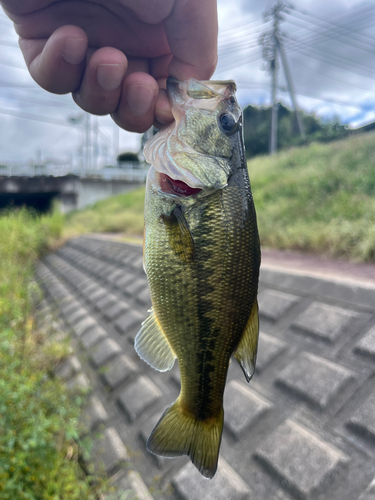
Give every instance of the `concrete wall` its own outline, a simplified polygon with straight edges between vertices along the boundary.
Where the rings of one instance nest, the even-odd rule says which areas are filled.
[[[22,204],[29,205],[31,199],[35,199],[44,197],[49,194],[60,202],[62,212],[67,213],[73,210],[81,209],[94,204],[99,201],[120,193],[128,192],[144,182],[115,179],[82,178],[72,175],[68,175],[63,177],[42,176],[36,177],[0,177],[0,206],[2,200],[7,205],[11,204],[18,205]],[[34,202],[31,206],[35,206]]]

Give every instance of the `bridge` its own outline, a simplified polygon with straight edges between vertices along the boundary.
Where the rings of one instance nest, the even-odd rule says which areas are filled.
[[[10,206],[20,206],[24,205],[32,207],[42,212],[46,212],[51,208],[53,201],[59,202],[61,211],[67,213],[73,210],[81,209],[116,194],[127,192],[144,183],[147,175],[148,166],[144,168],[122,168],[114,167],[93,171],[84,171],[62,172],[58,175],[53,175],[48,170],[35,167],[25,167],[17,169],[0,170],[0,209]]]

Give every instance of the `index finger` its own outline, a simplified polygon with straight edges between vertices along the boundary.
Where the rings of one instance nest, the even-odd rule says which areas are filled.
[[[218,32],[217,9],[217,4],[216,0],[176,0],[174,7],[171,13],[163,22],[171,52],[173,57],[169,66],[169,74],[174,77],[180,80],[186,80],[190,78],[194,78],[202,80],[209,79],[215,71],[217,60],[217,36]]]

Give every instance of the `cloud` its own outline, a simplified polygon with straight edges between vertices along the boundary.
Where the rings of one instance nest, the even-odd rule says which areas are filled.
[[[373,46],[375,42],[375,5],[371,2],[360,2],[353,0],[334,0],[330,2],[317,0],[294,2],[294,8],[285,13],[280,28],[283,34],[283,42],[299,106],[308,111],[313,111],[324,117],[338,115],[344,121],[350,124],[352,117],[359,116],[358,109],[362,110],[363,120],[372,119],[372,114],[368,110],[369,106],[375,109],[375,73],[373,69]],[[227,30],[236,27],[231,31],[222,31],[221,56],[219,57],[218,78],[235,78],[239,84],[241,102],[246,105],[250,100],[255,104],[270,103],[270,78],[260,53],[256,46],[262,29],[267,30],[270,26],[261,21],[261,8],[258,2],[242,1],[242,22],[237,19],[227,23]],[[286,83],[282,68],[278,69],[278,95],[281,101],[287,104],[291,101],[285,91]],[[271,7],[272,2],[267,2],[266,7]]]
[[[373,65],[373,48],[375,44],[375,3],[354,0],[297,0],[281,25],[285,49],[297,97],[298,105],[305,110],[326,118],[337,116],[353,128],[375,120],[375,71]],[[68,118],[83,113],[68,96],[55,96],[39,88],[30,77],[17,44],[17,37],[12,24],[0,8],[0,162],[27,162],[42,152],[42,157],[68,158],[72,154],[77,165],[82,159],[81,155],[83,134],[82,125],[68,128]],[[218,79],[234,79],[238,86],[238,97],[241,105],[269,105],[271,80],[259,43],[259,36],[272,25],[264,22],[263,13],[272,6],[273,1],[260,2],[245,0],[228,1],[218,0],[220,37],[219,42],[219,64],[214,77]],[[98,117],[99,129],[100,163],[104,164],[114,159],[116,138],[115,126],[109,117]],[[138,151],[140,143],[140,135],[120,131],[120,150]],[[290,105],[285,78],[280,68],[278,76],[278,97],[283,103]],[[66,125],[38,122],[33,116],[62,122]],[[6,115],[3,110],[9,110],[19,116]]]

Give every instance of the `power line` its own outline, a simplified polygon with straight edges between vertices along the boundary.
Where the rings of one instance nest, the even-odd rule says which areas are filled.
[[[321,18],[315,14],[309,11],[303,10],[304,11],[294,8],[293,11],[301,15],[313,18],[320,22],[336,28],[340,30],[344,30],[347,32],[347,36],[351,36],[355,35],[360,37],[369,39],[372,43],[375,39],[365,34],[361,34],[349,28],[336,23],[333,23]],[[368,7],[364,13],[368,20],[368,12],[375,9],[375,6],[371,4],[368,4],[369,9]],[[358,13],[359,14],[349,15],[352,23],[354,18],[363,15]],[[358,38],[355,39],[359,41]]]
[[[19,45],[17,43],[13,42],[9,42],[1,40],[0,41],[0,46],[4,46],[8,47],[15,48],[19,49]]]
[[[261,59],[261,55],[259,54],[255,57],[249,58],[248,56],[239,60],[235,61],[234,60],[234,65],[230,64],[223,67],[218,66],[217,71],[216,69],[215,74],[218,74],[228,70],[235,69],[249,63],[255,62],[257,60]]]
[[[290,57],[290,59],[293,63],[298,65],[309,71],[315,75],[317,75],[317,74],[322,77],[325,78],[329,79],[341,85],[358,90],[362,90],[361,91],[375,94],[375,92],[368,89],[367,89],[350,84],[342,81],[324,73],[318,72],[317,71],[310,68],[306,65],[299,61]]]
[[[2,61],[0,59],[0,65],[2,65],[14,68],[23,70],[27,70],[27,68],[20,65],[15,64],[13,63]]]
[[[227,33],[234,31],[236,31],[236,33],[238,33],[238,29],[245,28],[247,28],[252,25],[264,24],[264,22],[265,22],[263,18],[260,18],[253,21],[246,23],[242,23],[227,29],[223,30],[219,32],[219,38]]]
[[[368,38],[373,44],[374,39],[363,34],[359,34],[358,32],[354,32],[353,28],[362,28],[370,22],[371,20],[367,14],[368,13],[361,13],[357,11],[357,13],[353,13],[349,16],[345,12],[345,15],[341,15],[336,16],[336,20],[341,20],[341,24],[336,24],[340,27],[335,27],[334,30],[325,28],[321,28],[315,21],[315,23],[310,20],[308,21],[304,20],[305,22],[309,22],[314,25],[318,27],[318,29],[315,36],[311,35],[306,35],[302,37],[304,41],[310,41],[314,40],[316,43],[320,40],[324,39],[325,35],[321,33],[329,31],[330,33],[345,30],[350,32],[348,33],[354,33],[358,36],[364,38]],[[300,12],[294,7],[293,10],[288,13],[292,16],[295,16]],[[298,31],[295,35],[299,35],[301,31],[308,29],[304,27]],[[363,20],[364,15],[365,14],[365,20]],[[302,20],[301,19],[297,17],[298,20]],[[351,36],[350,34],[345,37]],[[356,17],[358,19],[355,21]]]
[[[362,72],[356,72],[350,69],[349,70],[350,66],[346,62],[342,63],[339,59],[338,63],[333,56],[326,53],[320,53],[316,50],[310,48],[312,47],[307,46],[307,49],[305,49],[299,45],[298,41],[293,40],[287,44],[287,47],[291,49],[291,50],[295,50],[310,58],[316,59],[325,64],[338,67],[338,68],[356,75],[364,77],[372,80],[373,82],[374,78],[370,76],[372,75],[365,74]],[[313,56],[314,53],[318,55]]]
[[[60,108],[74,107],[76,110],[76,105],[72,102],[54,101],[56,102],[50,101],[51,100],[47,101],[28,99],[22,98],[23,97],[4,96],[5,99],[24,103],[29,104],[33,106],[46,106]]]
[[[299,92],[295,92],[297,95],[310,98],[316,100],[330,104],[334,104],[346,107],[359,109],[366,110],[366,109],[363,105],[356,103],[351,103],[337,100],[320,98],[320,97],[313,96],[309,94]],[[243,87],[247,86],[251,87],[258,86],[265,89],[268,93],[269,91],[268,84],[266,83],[262,85],[261,84],[257,85],[253,85],[252,83],[248,82],[237,82],[238,87],[243,86]],[[285,87],[281,86],[277,86],[277,89],[285,93],[290,92]]]
[[[35,121],[57,125],[69,127],[74,127],[74,126],[65,121],[43,116],[36,115],[25,113],[20,113],[20,112],[7,109],[0,108],[0,114],[13,116],[15,117],[32,120]]]
[[[40,89],[40,87],[34,84],[22,84],[15,82],[6,82],[0,81],[0,87],[9,87],[16,90],[21,89],[19,90],[32,89],[36,90]]]
[[[353,44],[353,41],[346,41],[344,38],[343,40],[338,37],[332,32],[328,30],[327,29],[327,33],[323,34],[317,39],[313,37],[310,38],[315,41],[314,45],[316,45],[322,41],[324,41],[327,39],[334,40],[339,43],[343,44],[348,45],[351,47],[355,47],[360,50],[373,54],[373,49],[367,47],[363,48],[364,47],[359,47]],[[296,23],[295,20],[291,20],[289,17],[288,22],[297,26],[300,26],[300,24]],[[311,31],[316,34],[316,31],[308,27],[304,27],[305,30]],[[306,43],[307,40],[303,40],[302,39],[302,43]],[[301,40],[298,40],[298,42],[301,42]],[[299,18],[298,21],[300,21]]]

